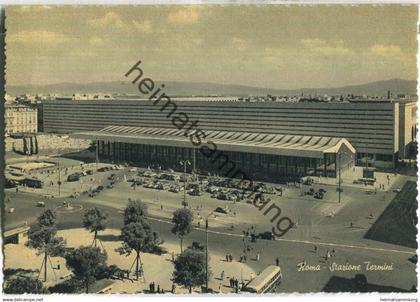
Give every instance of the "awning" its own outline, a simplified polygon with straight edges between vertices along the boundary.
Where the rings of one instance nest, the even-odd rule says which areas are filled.
[[[206,138],[202,140],[202,145],[209,146],[209,141],[213,142],[219,150],[225,151],[242,152],[312,158],[323,158],[325,153],[337,153],[343,144],[353,153],[357,152],[352,145],[344,138],[312,136],[290,135],[259,133],[242,132],[220,131],[202,131],[206,134]],[[202,146],[194,146],[190,140],[189,136],[185,136],[185,130],[181,130],[169,128],[134,127],[124,126],[109,126],[100,130],[81,132],[71,134],[72,137],[77,138],[111,142],[152,145],[167,146],[189,148],[199,148]]]

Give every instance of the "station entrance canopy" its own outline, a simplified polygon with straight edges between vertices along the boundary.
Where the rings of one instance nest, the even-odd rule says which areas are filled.
[[[241,132],[219,131],[210,131],[203,130],[206,136],[201,145],[207,145],[208,140],[217,145],[218,150],[236,152],[242,152],[283,156],[301,157],[310,158],[324,158],[325,154],[337,153],[344,144],[353,155],[356,151],[352,145],[344,138],[292,135]],[[194,146],[190,140],[189,136],[185,136],[185,130],[180,130],[168,128],[134,127],[124,126],[109,126],[100,130],[74,133],[73,132],[72,137],[99,141],[136,144],[189,148],[198,148],[201,146]]]

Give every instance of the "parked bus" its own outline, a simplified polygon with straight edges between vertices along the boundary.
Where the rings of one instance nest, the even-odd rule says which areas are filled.
[[[28,187],[37,188],[43,188],[43,184],[44,185],[42,181],[38,179],[34,178],[24,178],[20,183],[20,184]]]
[[[257,276],[246,285],[243,290],[247,292],[256,293],[266,293],[273,289],[280,280],[281,280],[282,276],[281,270],[279,266],[271,265],[266,268]]]

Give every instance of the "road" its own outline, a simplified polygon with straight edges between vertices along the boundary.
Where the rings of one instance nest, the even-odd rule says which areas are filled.
[[[334,195],[323,202],[319,202],[308,196],[300,196],[299,190],[289,190],[286,196],[273,198],[274,202],[286,213],[299,222],[299,226],[275,241],[259,240],[253,243],[243,237],[242,231],[253,225],[257,225],[257,231],[264,231],[270,228],[270,221],[251,205],[242,203],[228,204],[230,209],[236,212],[236,216],[217,217],[210,220],[209,243],[210,255],[231,253],[236,261],[243,253],[248,245],[251,250],[247,252],[249,265],[258,272],[275,261],[279,257],[284,277],[278,292],[298,292],[321,291],[333,275],[352,279],[357,272],[339,271],[332,272],[328,269],[332,262],[341,263],[362,264],[366,261],[379,264],[392,263],[394,271],[363,271],[370,283],[391,286],[402,289],[409,290],[416,282],[415,265],[407,260],[415,251],[407,248],[364,239],[363,236],[372,222],[365,217],[372,210],[377,216],[387,205],[395,194],[383,192],[374,195],[368,195],[356,188],[346,188],[342,204],[337,205]],[[152,226],[166,242],[177,242],[177,238],[170,232],[171,227],[168,218],[173,209],[181,206],[182,194],[178,194],[141,188],[131,189],[127,183],[121,181],[112,189],[107,189],[94,198],[83,196],[77,199],[59,198],[45,200],[47,207],[58,209],[59,229],[80,227],[82,211],[87,207],[96,206],[110,213],[109,228],[120,228],[122,224],[121,210],[125,205],[128,198],[140,198],[148,203]],[[26,221],[31,224],[43,209],[35,206],[40,194],[20,192],[16,194],[13,190],[6,190],[6,197],[10,198],[10,203],[6,206],[15,208],[15,213],[6,213],[5,220],[6,229],[21,225]],[[227,201],[218,201],[204,196],[196,197],[188,196],[188,201],[192,208],[203,206],[199,211],[204,215],[220,205],[225,206]],[[185,239],[185,244],[190,244],[194,241],[204,243],[204,229],[196,227]],[[311,265],[320,265],[320,271],[298,271],[297,264],[303,261]],[[70,200],[76,210],[63,210],[62,203]],[[328,249],[336,252],[334,257],[327,263],[324,258]],[[336,212],[336,216],[328,218],[322,213],[331,209]],[[357,227],[351,228],[347,225],[351,219]],[[124,171],[112,172],[118,176],[124,175]],[[258,252],[261,256],[259,261],[253,260]],[[234,230],[228,229],[233,221],[235,226]],[[108,172],[100,176],[105,180]],[[319,249],[314,252],[315,244]]]

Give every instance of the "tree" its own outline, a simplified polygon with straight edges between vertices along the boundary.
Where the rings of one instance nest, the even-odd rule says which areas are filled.
[[[193,287],[201,286],[206,283],[206,266],[205,253],[202,251],[188,248],[183,252],[175,259],[174,264],[175,269],[173,273],[173,282],[186,288],[187,288],[191,294]],[[210,272],[208,272],[208,276],[210,276]]]
[[[97,245],[97,235],[98,231],[102,231],[106,229],[106,225],[108,217],[108,213],[98,208],[94,207],[95,208],[90,208],[86,210],[83,219],[83,226],[92,233],[94,233],[93,246],[96,247]]]
[[[189,209],[177,209],[173,214],[172,223],[173,221],[174,225],[171,231],[180,238],[181,252],[182,254],[183,248],[183,239],[186,235],[190,233],[192,229],[193,214],[192,213]]]
[[[156,233],[152,231],[150,225],[144,217],[138,221],[127,224],[123,227],[121,234],[121,238],[123,242],[122,247],[118,251],[122,254],[130,255],[134,251],[136,254],[136,278],[138,281],[139,275],[139,267],[141,263],[140,254],[142,252],[147,251],[152,247],[158,244],[158,237]]]
[[[124,225],[129,225],[127,224],[138,222],[142,220],[146,215],[147,217],[147,206],[141,201],[133,200],[129,199],[129,201],[124,211]]]
[[[20,277],[10,279],[4,282],[4,293],[9,294],[38,294],[47,293],[47,291],[43,286],[41,281],[34,278],[28,277],[22,277],[18,276]]]
[[[45,210],[37,219],[37,221],[40,226],[51,227],[55,226],[56,224],[56,214],[53,210],[49,209],[45,209]]]
[[[56,216],[54,212],[50,209],[46,209],[38,218],[38,225],[32,226],[28,232],[28,240],[26,245],[31,248],[37,249],[39,255],[44,253],[44,258],[42,264],[44,268],[44,283],[47,279],[47,264],[49,256],[58,256],[63,254],[65,249],[65,242],[62,237],[57,237],[56,220]]]
[[[66,266],[74,273],[75,278],[80,280],[85,284],[86,293],[89,293],[89,285],[95,281],[95,276],[98,270],[106,266],[107,256],[105,252],[101,252],[99,248],[95,247],[82,247],[75,249],[66,254],[65,258],[66,260]]]

